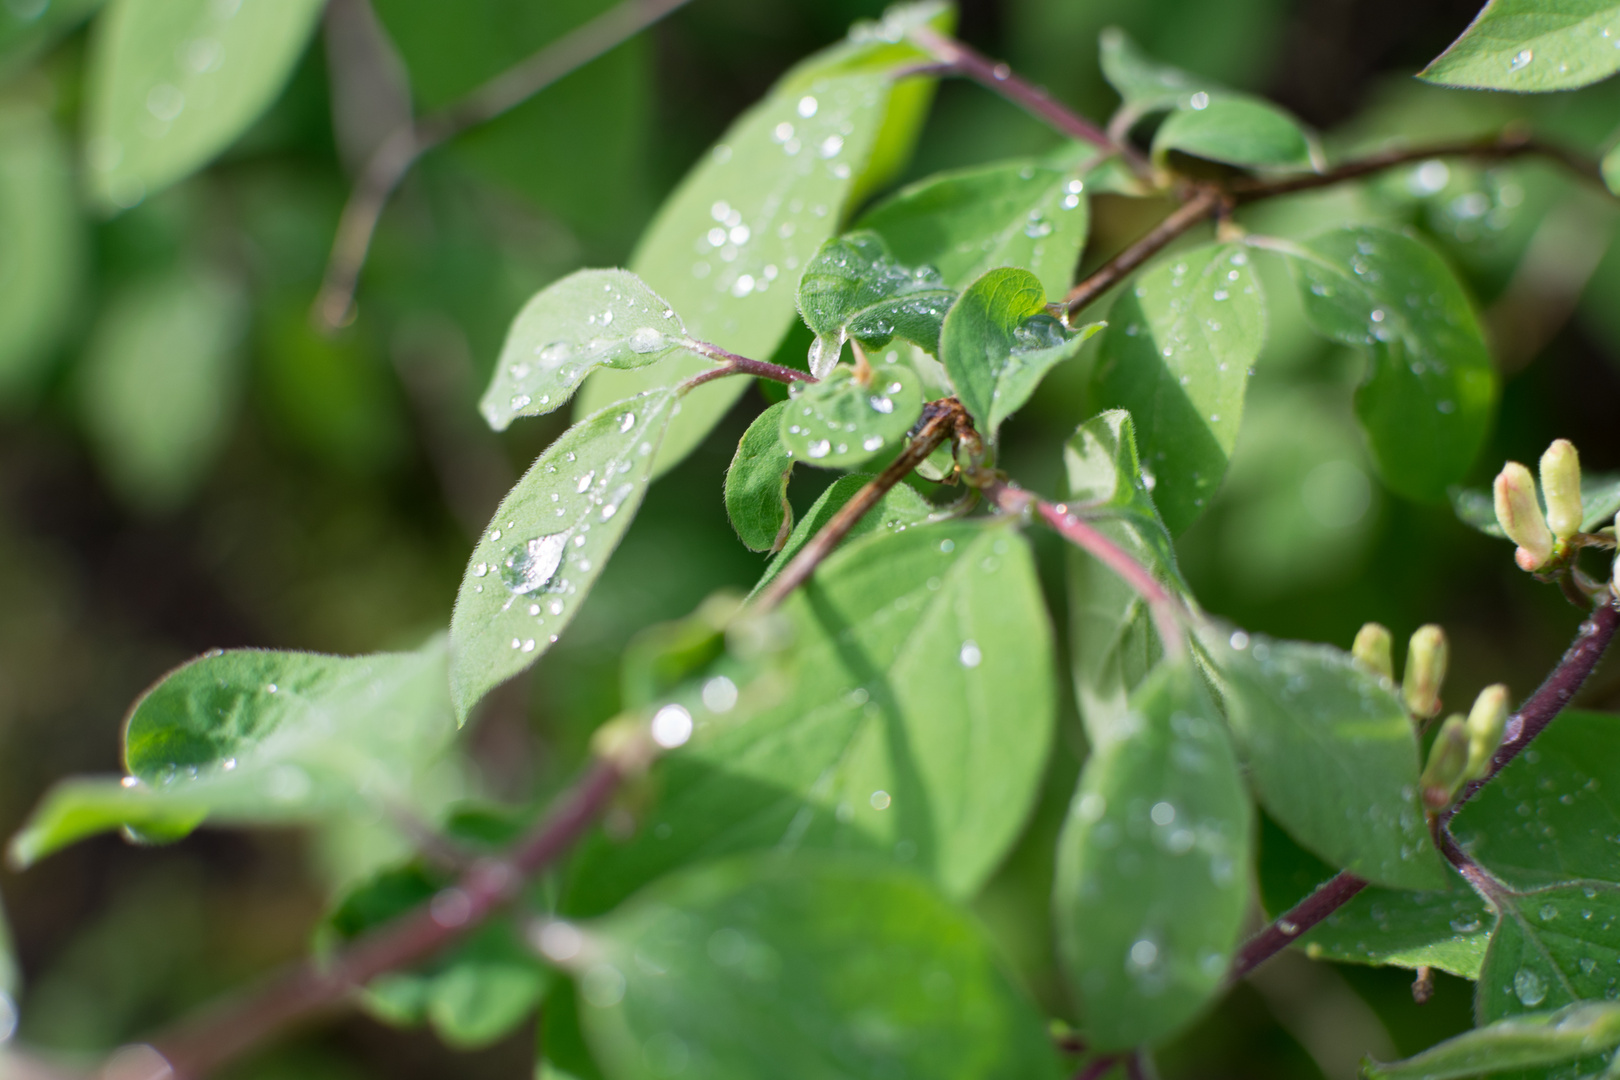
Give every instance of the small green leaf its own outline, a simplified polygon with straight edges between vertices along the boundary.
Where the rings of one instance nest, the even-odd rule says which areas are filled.
[[[776,552],[786,543],[793,526],[793,509],[786,497],[794,458],[784,445],[780,437],[781,420],[788,406],[788,402],[779,402],[769,407],[757,417],[744,434],[726,475],[724,493],[728,516],[739,537],[750,550]]]
[[[655,454],[677,404],[674,391],[665,389],[617,403],[575,424],[555,440],[508,493],[472,553],[456,601],[451,624],[451,686],[458,719],[464,722],[473,706],[493,687],[528,667],[548,649],[574,617],[637,512],[649,481]]]
[[[1620,1044],[1620,1003],[1587,1003],[1508,1019],[1455,1036],[1411,1058],[1391,1064],[1369,1062],[1363,1074],[1370,1080],[1463,1080],[1511,1071],[1560,1065],[1603,1053]]]
[[[479,406],[492,429],[504,430],[519,416],[542,415],[563,405],[590,372],[599,368],[634,369],[656,362],[686,341],[683,323],[667,303],[628,270],[580,270],[545,288],[527,303],[510,328],[491,383]]]
[[[1419,749],[1413,725],[1393,685],[1354,662],[1349,655],[1328,646],[1255,638],[1241,632],[1217,632],[1210,651],[1223,677],[1227,717],[1262,804],[1301,844],[1332,863],[1374,883],[1400,889],[1438,889],[1445,884],[1440,858],[1430,840],[1424,810],[1418,798]]]
[[[547,984],[546,974],[537,964],[519,957],[488,959],[470,957],[453,965],[434,980],[426,1002],[426,1015],[440,1037],[453,1048],[470,1049],[486,1046],[505,1036],[533,1013],[544,997]]]
[[[831,1076],[1057,1080],[1060,1070],[1042,1017],[1001,972],[994,951],[973,920],[940,897],[924,879],[855,862],[759,856],[702,867],[667,880],[607,918],[585,927],[590,960],[578,975],[583,1025],[607,1075],[617,1080],[650,1080],[679,1072],[715,1080],[820,1080]]]
[[[120,492],[133,503],[152,511],[169,511],[187,499],[206,474],[228,430],[241,376],[236,349],[245,314],[241,297],[226,279],[198,268],[132,284],[109,298],[92,335],[80,374],[84,422],[103,469]]]
[[[1186,1027],[1219,991],[1238,943],[1248,899],[1251,810],[1225,729],[1189,661],[1164,661],[1131,695],[1129,711],[1093,744],[1059,842],[1054,908],[1060,958],[1082,1005],[1087,1042],[1098,1050],[1123,1049],[1159,1041]]]
[[[74,193],[73,170],[60,137],[46,114],[30,108],[0,108],[0,254],[0,406],[34,392],[69,320],[82,271],[83,239]],[[17,18],[0,4],[0,21]]]
[[[908,366],[889,360],[869,369],[864,382],[859,371],[848,365],[837,366],[816,384],[796,383],[778,423],[781,447],[794,459],[822,467],[839,468],[858,465],[883,452],[896,450],[922,411],[924,403],[920,379]]]
[[[950,287],[961,290],[989,271],[1002,266],[1021,266],[1033,271],[1049,295],[1063,295],[1071,285],[1088,230],[1089,216],[1082,165],[1047,164],[1031,158],[937,174],[901,190],[863,215],[857,226],[880,233],[900,261],[910,266],[934,265]]]
[[[1099,36],[1100,62],[1103,75],[1124,101],[1125,105],[1138,115],[1173,108],[1180,101],[1201,89],[1207,92],[1220,89],[1217,85],[1175,67],[1158,63],[1141,51],[1123,30],[1109,26]]]
[[[985,437],[993,440],[1001,422],[1027,402],[1050,367],[1075,355],[1084,341],[1103,327],[1094,323],[1071,333],[1059,320],[1046,311],[1047,297],[1039,279],[1029,271],[1010,267],[990,271],[972,284],[947,316],[941,340],[941,359],[961,399]]]
[[[1486,535],[1499,539],[1506,539],[1506,535],[1502,530],[1496,518],[1492,493],[1486,491],[1456,487],[1448,492],[1455,513],[1459,520]]]
[[[1437,500],[1467,472],[1482,446],[1499,390],[1480,326],[1460,283],[1437,253],[1414,237],[1382,228],[1360,226],[1333,230],[1286,250],[1310,322],[1317,331],[1332,340],[1369,349],[1373,360],[1356,396],[1356,410],[1383,478],[1393,490],[1410,498]]]
[[[1098,352],[1095,389],[1098,404],[1130,410],[1146,468],[1154,477],[1153,499],[1172,534],[1179,535],[1200,515],[1221,484],[1240,429],[1249,374],[1260,353],[1266,333],[1265,301],[1246,248],[1238,244],[1211,244],[1164,258],[1116,298]]]
[[[224,823],[320,822],[335,814],[372,815],[381,801],[411,805],[413,790],[455,732],[444,691],[446,646],[437,638],[417,652],[353,657],[247,650],[210,654],[184,665],[148,691],[135,705],[126,724],[125,757],[129,778],[69,780],[51,790],[11,846],[11,859],[25,865],[85,836],[125,826],[154,841],[179,839],[206,818]]]
[[[1174,151],[1238,166],[1307,169],[1312,167],[1312,146],[1297,121],[1277,107],[1263,101],[1235,95],[1208,95],[1192,95],[1186,108],[1176,109],[1154,133],[1153,150],[1157,158]]]
[[[771,561],[754,589],[755,593],[766,586],[847,502],[874,477],[863,474],[850,474],[839,478],[825,490],[794,529],[786,543]],[[874,508],[862,516],[846,536],[846,545],[863,536],[880,531],[894,533],[925,523],[934,511],[933,505],[913,488],[901,483],[888,491]]]
[[[884,239],[875,232],[861,231],[828,240],[806,267],[800,280],[798,298],[801,316],[817,337],[809,356],[811,374],[824,379],[838,361],[845,341],[853,338],[870,348],[882,348],[897,334],[931,353],[938,352],[940,327],[955,295],[932,266],[921,265],[914,269],[901,264],[890,253]]]
[[[928,873],[952,896],[969,896],[981,886],[1020,831],[1037,794],[1055,722],[1050,629],[1028,543],[1009,523],[954,522],[873,534],[836,552],[783,604],[773,634],[791,645],[768,661],[724,659],[711,670],[721,692],[691,702],[696,727],[690,743],[662,761],[653,774],[661,794],[632,842],[589,841],[580,855],[567,910],[599,913],[668,870],[717,854],[779,847],[865,851]]]
[[[34,0],[34,2],[17,4],[0,4],[0,76],[8,74],[48,48],[102,5],[103,0]]]
[[[1542,92],[1573,89],[1605,79],[1620,68],[1620,4],[1610,0],[1578,0],[1572,3],[1550,3],[1545,0],[1489,0],[1464,33],[1423,71],[1418,78],[1443,85],[1522,92]]]
[[[90,195],[107,211],[125,209],[198,169],[235,141],[278,97],[316,26],[323,4],[318,0],[243,0],[239,3],[218,3],[213,0],[113,0],[94,25],[87,78],[86,154]]]

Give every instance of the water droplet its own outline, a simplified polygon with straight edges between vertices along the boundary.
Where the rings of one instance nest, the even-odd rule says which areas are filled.
[[[1201,111],[1208,108],[1210,100],[1208,93],[1200,91],[1191,95],[1188,101],[1189,106],[1194,110]]]
[[[1529,49],[1522,49],[1511,58],[1509,65],[1510,71],[1516,71],[1521,69],[1531,63],[1534,57],[1533,50]]]
[[[875,452],[881,448],[884,442],[883,438],[878,435],[872,435],[863,440],[862,446],[866,452]]]
[[[797,105],[797,111],[800,116],[807,119],[815,116],[818,110],[818,103],[815,97],[807,95],[801,98]]]
[[[634,426],[636,419],[634,412],[627,412],[619,418],[619,429],[620,433],[628,433]]]
[[[632,333],[628,341],[630,348],[638,354],[647,354],[657,351],[664,346],[666,339],[664,334],[652,327],[641,327]]]
[[[1546,998],[1546,983],[1540,975],[1528,968],[1521,968],[1515,973],[1513,981],[1513,991],[1524,1006],[1532,1008],[1541,1003]]]
[[[980,647],[971,639],[962,644],[959,654],[959,660],[963,667],[974,668],[979,666],[982,661],[982,653]]]
[[[820,153],[823,158],[829,159],[837,156],[844,146],[844,139],[838,134],[831,134],[820,144]]]
[[[888,808],[891,804],[892,800],[890,795],[886,791],[880,790],[874,790],[871,795],[869,801],[873,809],[881,811]]]
[[[826,457],[831,452],[831,445],[829,440],[824,439],[813,441],[809,443],[806,449],[807,455],[813,459],[818,459]]]
[[[1162,801],[1154,804],[1150,812],[1150,817],[1154,824],[1162,826],[1168,826],[1176,820],[1176,809],[1170,802]]]
[[[1159,949],[1156,943],[1146,938],[1136,941],[1131,947],[1129,953],[1129,965],[1140,972],[1151,968],[1156,964],[1159,954]]]
[[[732,680],[725,676],[717,676],[706,681],[702,689],[701,696],[704,706],[714,713],[726,713],[736,706],[739,696],[738,688]]]
[[[678,704],[669,704],[658,710],[651,721],[651,733],[654,740],[658,745],[666,749],[672,749],[684,745],[690,738],[694,726],[690,711]]]
[[[568,533],[556,533],[532,539],[509,552],[504,564],[503,579],[512,592],[519,595],[531,593],[548,585],[555,576],[561,564]]]

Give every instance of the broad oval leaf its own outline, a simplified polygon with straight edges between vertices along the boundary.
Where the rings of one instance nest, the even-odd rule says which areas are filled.
[[[1416,238],[1387,229],[1359,226],[1333,230],[1285,249],[1311,325],[1321,334],[1340,343],[1367,348],[1371,354],[1370,370],[1356,394],[1356,410],[1383,479],[1394,491],[1415,499],[1438,500],[1467,472],[1482,445],[1496,401],[1498,385],[1479,323],[1459,282],[1438,254]]]
[[[1523,92],[1541,92],[1572,89],[1605,79],[1620,68],[1620,4],[1610,0],[1580,0],[1574,3],[1553,4],[1542,0],[1489,0],[1464,33],[1423,71],[1418,78],[1444,85]]]
[[[69,32],[103,4],[103,0],[32,0],[32,2],[0,4],[0,76],[4,76],[47,48]]]
[[[1297,121],[1277,107],[1257,99],[1231,94],[1214,95],[1206,94],[1190,96],[1187,107],[1176,109],[1154,133],[1153,150],[1157,157],[1172,151],[1244,167],[1309,169],[1312,165],[1312,145]]]
[[[1020,831],[1037,794],[1055,722],[1050,630],[1029,545],[1009,523],[954,522],[873,535],[836,552],[781,608],[782,629],[793,643],[777,660],[716,668],[736,689],[692,705],[696,725],[691,742],[656,766],[660,797],[631,843],[590,842],[580,856],[566,905],[572,912],[599,913],[667,870],[722,853],[772,848],[866,851],[930,874],[951,896],[969,896],[982,885]]]
[[[865,380],[855,368],[844,364],[833,369],[822,381],[811,384],[797,383],[778,424],[780,443],[793,459],[824,467],[855,466],[888,449],[896,448],[921,414],[924,403],[920,380],[909,367],[890,360],[867,370]]]
[[[1175,67],[1154,61],[1141,51],[1125,32],[1117,27],[1107,27],[1099,36],[1100,69],[1108,82],[1120,95],[1126,107],[1138,115],[1172,108],[1181,100],[1197,91],[1221,90],[1219,86]]]
[[[933,354],[939,350],[940,325],[956,296],[932,265],[906,266],[895,259],[881,235],[864,230],[828,240],[810,261],[799,280],[798,305],[806,325],[817,335],[809,356],[811,374],[824,379],[839,360],[844,343],[852,338],[873,349],[883,347],[897,334]]]
[[[1099,345],[1094,389],[1098,405],[1131,411],[1144,466],[1153,478],[1153,499],[1171,533],[1179,536],[1201,513],[1222,482],[1241,424],[1248,378],[1264,342],[1266,327],[1265,302],[1246,247],[1239,244],[1211,244],[1162,259],[1116,298]]]
[[[46,115],[34,109],[6,108],[0,111],[0,406],[33,392],[70,317],[82,270],[83,238],[75,200],[72,168],[61,139]],[[0,5],[0,20],[7,18],[7,8]]]
[[[694,869],[659,884],[607,918],[587,925],[578,973],[583,1026],[608,1076],[616,1080],[650,1080],[679,1072],[719,1080],[821,1080],[830,1076],[1056,1080],[1061,1072],[1042,1017],[1001,972],[994,950],[973,921],[918,877],[853,861],[759,856]]]
[[[354,657],[248,650],[208,654],[173,671],[135,703],[126,725],[125,757],[129,778],[68,780],[51,790],[11,845],[11,859],[24,865],[86,836],[124,826],[149,839],[176,840],[205,820],[249,824],[323,821],[334,814],[374,815],[382,804],[412,805],[413,788],[451,739],[455,729],[445,691],[445,644],[439,637],[417,652]]]
[[[616,403],[575,424],[555,440],[504,498],[469,559],[452,616],[450,682],[458,719],[464,722],[472,707],[493,687],[528,667],[554,643],[576,614],[638,510],[650,478],[655,452],[678,406],[675,392],[665,389]]]
[[[941,359],[962,401],[986,439],[994,439],[1001,422],[1024,404],[1053,365],[1075,356],[1083,342],[1103,327],[1095,323],[1072,332],[1046,310],[1047,296],[1039,279],[1030,271],[1009,267],[990,271],[968,287],[946,318],[941,340]]]
[[[739,537],[750,550],[775,552],[785,544],[793,528],[793,509],[787,498],[787,489],[794,460],[780,436],[781,420],[789,406],[789,402],[776,402],[759,415],[744,433],[725,477],[724,496],[728,516]]]
[[[1404,1061],[1389,1063],[1368,1062],[1363,1074],[1370,1080],[1456,1080],[1564,1064],[1603,1053],[1620,1044],[1620,1004],[1588,1003],[1506,1019],[1456,1036]]]
[[[866,474],[849,474],[838,478],[818,498],[768,565],[753,593],[765,587],[848,501],[874,478]],[[844,539],[846,545],[861,537],[880,531],[893,533],[926,523],[934,511],[933,505],[915,489],[902,482],[885,493],[879,502],[856,522]]]
[[[590,372],[599,368],[633,369],[651,364],[683,345],[686,339],[682,321],[668,304],[629,270],[579,270],[545,288],[527,303],[510,328],[491,383],[479,406],[491,429],[505,430],[516,417],[545,414],[564,404]]]
[[[1411,720],[1393,685],[1359,665],[1349,655],[1328,646],[1263,639],[1238,632],[1213,643],[1213,658],[1223,677],[1227,717],[1259,798],[1270,814],[1302,844],[1337,867],[1347,869],[1376,884],[1402,889],[1439,889],[1445,884],[1440,858],[1431,841],[1423,808],[1418,799],[1419,749]]]
[[[1069,165],[1032,159],[1016,160],[942,173],[910,185],[865,213],[856,226],[880,233],[900,261],[910,266],[930,265],[938,269],[949,287],[961,290],[992,269],[1004,266],[1022,266],[1035,274],[1049,295],[1062,295],[1070,288],[1088,232],[1089,214],[1084,178],[1084,163]]]
[[[1130,709],[1093,744],[1059,841],[1054,910],[1060,958],[1081,1003],[1088,1045],[1100,1050],[1125,1049],[1166,1039],[1192,1022],[1220,989],[1239,940],[1247,904],[1252,812],[1226,731],[1189,661],[1163,661],[1130,697]]]
[[[237,139],[279,95],[313,31],[323,6],[320,0],[112,0],[94,26],[87,79],[87,139],[88,183],[93,199],[110,212],[126,208],[198,169]]]

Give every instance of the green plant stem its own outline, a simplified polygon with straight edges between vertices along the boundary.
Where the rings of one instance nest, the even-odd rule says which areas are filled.
[[[361,938],[330,959],[302,963],[255,991],[207,1010],[152,1044],[170,1068],[163,1080],[198,1080],[291,1026],[341,1004],[377,976],[418,963],[460,939],[517,897],[526,881],[555,861],[586,833],[617,791],[623,778],[618,766],[599,760],[557,802],[551,811],[501,858],[482,859],[425,904]]]
[[[320,290],[312,307],[316,324],[333,330],[351,319],[356,287],[384,206],[416,161],[427,151],[469,129],[491,121],[670,14],[691,0],[625,0],[482,84],[463,97],[388,136],[368,160],[342,212]]]

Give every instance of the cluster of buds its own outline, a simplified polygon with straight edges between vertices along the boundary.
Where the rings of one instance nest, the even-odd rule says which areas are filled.
[[[1418,628],[1409,641],[1401,693],[1407,709],[1416,720],[1425,721],[1438,715],[1442,706],[1440,694],[1449,662],[1449,645],[1442,627],[1431,624]],[[1352,647],[1352,654],[1358,661],[1392,681],[1394,677],[1392,638],[1389,629],[1377,623],[1367,623],[1359,631]]]
[[[1448,718],[1441,727],[1432,745],[1420,782],[1422,799],[1427,809],[1437,812],[1448,807],[1465,784],[1488,777],[1505,730],[1509,712],[1508,688],[1498,683],[1480,692],[1467,718],[1458,713]]]
[[[1543,571],[1566,557],[1572,540],[1580,534],[1583,516],[1580,465],[1576,449],[1568,440],[1560,439],[1552,443],[1540,460],[1541,491],[1546,505],[1545,514],[1537,497],[1535,481],[1528,468],[1517,462],[1508,462],[1494,480],[1493,490],[1496,519],[1503,531],[1517,546],[1515,559],[1520,568],[1530,572]]]

